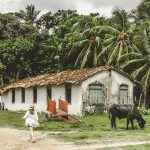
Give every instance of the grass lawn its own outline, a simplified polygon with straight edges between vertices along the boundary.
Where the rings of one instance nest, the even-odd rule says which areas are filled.
[[[122,120],[117,119],[117,129],[112,129],[110,126],[110,121],[108,115],[109,114],[99,115],[91,115],[81,118],[82,122],[82,123],[75,124],[71,125],[62,121],[58,120],[54,120],[46,123],[44,114],[39,114],[39,118],[40,126],[37,130],[48,131],[48,135],[53,135],[53,131],[61,131],[58,135],[54,135],[56,138],[60,138],[66,141],[70,141],[75,143],[78,144],[88,144],[94,142],[106,143],[112,141],[119,142],[126,141],[124,142],[133,141],[149,141],[150,139],[150,116],[148,115],[143,116],[144,119],[146,119],[146,124],[145,129],[141,130],[138,125],[137,121],[135,119],[134,122],[135,130],[132,130],[130,125],[129,130],[125,130],[126,123],[126,119],[122,119]],[[21,129],[27,129],[24,124],[24,120],[21,120],[21,118],[24,114],[25,113],[7,112],[0,112],[0,127],[9,127]],[[144,149],[148,149],[148,146],[150,149],[150,144],[146,144],[137,147],[137,150],[139,150],[138,148]],[[130,146],[126,147],[122,147],[122,150],[126,148],[130,150],[130,149],[134,149],[135,146]],[[65,131],[75,131],[70,134],[69,134]],[[112,148],[106,148],[109,149],[114,149]]]
[[[131,146],[132,145],[120,147],[107,148],[103,148],[103,150],[146,150],[150,149],[150,144],[145,144],[141,145],[137,145]]]

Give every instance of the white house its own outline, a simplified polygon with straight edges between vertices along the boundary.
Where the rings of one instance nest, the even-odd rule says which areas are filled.
[[[40,112],[44,112],[47,108],[47,99],[49,98],[57,102],[59,98],[68,102],[68,113],[81,116],[88,112],[96,112],[101,113],[104,109],[108,109],[113,103],[126,104],[133,104],[133,98],[134,80],[127,74],[120,70],[110,67],[104,66],[106,67],[101,67],[82,69],[67,71],[36,76],[37,77],[30,77],[19,81],[9,85],[1,89],[1,101],[5,103],[5,107],[9,110],[15,111],[20,110],[27,110],[32,103],[36,106],[36,110]]]

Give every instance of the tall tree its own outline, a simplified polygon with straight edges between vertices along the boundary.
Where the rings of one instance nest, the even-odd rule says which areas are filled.
[[[137,7],[137,8],[132,10],[131,15],[131,17],[137,21],[140,20],[146,20],[144,19],[149,20],[150,18],[150,1],[148,0],[143,0]]]
[[[74,66],[75,66],[75,68],[93,67],[97,66],[97,56],[98,54],[101,50],[101,38],[96,35],[93,31],[92,29],[89,29],[85,30],[82,34],[78,34],[77,37],[75,38],[79,37],[78,38],[79,41],[75,43],[71,50],[69,54],[69,58],[72,55],[76,58]]]
[[[12,38],[12,37],[14,38],[20,35],[19,28],[20,30],[20,23],[19,19],[14,13],[10,13],[2,14],[0,12],[0,40],[6,39],[8,38]]]
[[[15,81],[17,81],[21,77],[20,75],[24,72],[30,72],[30,67],[29,69],[30,63],[29,56],[30,52],[32,49],[33,45],[31,42],[24,38],[19,38],[16,40],[11,39],[5,40],[0,42],[0,52],[1,52],[0,56],[1,60],[0,61],[3,66],[0,71],[1,75],[3,75],[3,80],[6,82],[4,83],[9,83]]]
[[[104,36],[105,35],[103,44],[104,44],[103,50],[99,53],[98,57],[100,65],[102,63],[101,61],[105,60],[105,64],[110,65],[112,65],[116,67],[119,67],[122,62],[121,56],[125,54],[130,53],[131,54],[135,52],[139,52],[138,48],[135,45],[132,40],[132,34],[130,33],[129,26],[128,13],[123,10],[119,9],[115,9],[113,13],[112,24],[113,27],[109,26],[100,26],[95,28],[96,31],[102,33],[104,32]],[[127,60],[128,58],[129,57],[124,58]]]
[[[57,58],[55,63],[57,67],[57,71],[60,70],[64,70],[70,68],[70,67],[72,63],[69,62],[67,58],[67,56],[75,40],[74,35],[73,33],[72,35],[72,26],[77,22],[79,15],[75,12],[77,11],[71,10],[58,10],[54,15],[58,24],[57,25],[52,31],[53,35],[51,36],[53,37],[52,39],[50,35],[51,40],[48,41],[51,41],[48,46],[53,46],[58,50],[55,50],[53,54],[53,58]],[[54,55],[55,53],[55,57]]]
[[[85,16],[87,15],[80,16],[78,17],[78,21],[74,24],[72,28],[72,32],[76,32],[81,33],[88,29],[90,29],[96,26],[102,25],[106,23],[106,19],[105,18],[100,16],[100,14],[96,13],[95,14],[91,13],[92,14]]]
[[[56,26],[58,26],[58,21],[54,15],[53,15],[51,11],[47,12],[47,13],[42,15],[36,22],[37,27],[40,29],[49,29],[47,30],[54,28]]]
[[[130,72],[131,72],[131,76],[135,78],[139,81],[140,81],[143,88],[143,90],[145,98],[146,99],[150,98],[149,89],[150,91],[150,21],[146,21],[146,22],[141,21],[139,25],[139,22],[136,30],[135,41],[135,42],[138,46],[141,51],[141,53],[138,57],[134,57],[134,60],[133,58],[122,65],[122,67],[125,71]],[[150,106],[150,101],[149,104]]]
[[[40,11],[36,11],[35,6],[31,4],[32,5],[27,5],[26,10],[25,8],[25,12],[24,10],[20,10],[20,14],[19,15],[21,19],[22,17],[23,21],[24,19],[26,23],[30,23],[33,24],[37,18],[38,14],[39,16]]]
[[[68,57],[73,58],[71,59],[75,61],[74,66],[75,68],[94,67],[98,65],[98,59],[97,57],[100,52],[102,48],[102,42],[98,32],[95,32],[94,28],[98,26],[103,24],[105,21],[105,19],[104,18],[99,16],[99,14],[91,14],[90,16],[83,16],[79,17],[79,21],[72,27],[72,34],[75,40],[73,45],[68,55]],[[94,17],[92,16],[94,15]]]

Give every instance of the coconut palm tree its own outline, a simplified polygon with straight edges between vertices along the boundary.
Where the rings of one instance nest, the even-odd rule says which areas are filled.
[[[109,26],[105,26],[95,27],[95,30],[100,33],[101,33],[105,32],[105,36],[103,44],[104,44],[104,48],[103,49],[99,54],[98,56],[99,64],[101,64],[101,59],[102,61],[105,57],[105,64],[110,65],[112,65],[116,67],[119,67],[122,62],[123,59],[121,59],[122,55],[129,53],[138,53],[139,51],[137,47],[134,44],[132,40],[131,32],[129,27],[130,25],[128,19],[128,13],[123,10],[119,9],[115,9],[113,13],[113,18],[112,22],[114,22],[113,27]],[[128,56],[124,59],[128,60]]]
[[[135,36],[135,42],[141,50],[141,54],[137,57],[126,62],[120,67],[126,71],[131,71],[131,76],[135,78],[139,81],[140,81],[142,85],[145,98],[147,99],[150,88],[150,21],[146,21],[146,22],[141,21],[137,28],[137,32]],[[132,67],[132,72],[131,70]]]
[[[75,60],[74,67],[77,68],[92,67],[97,66],[98,62],[98,61],[97,57],[100,52],[102,47],[101,43],[101,39],[97,33],[93,30],[93,27],[100,25],[101,21],[100,20],[104,18],[99,18],[97,15],[93,17],[91,16],[84,16],[81,18],[80,18],[79,22],[74,25],[72,29],[74,38],[76,39],[76,41],[70,51],[68,55],[69,58],[73,56],[74,56]]]
[[[21,10],[20,11],[20,17],[26,21],[26,23],[30,23],[33,24],[37,17],[40,12],[41,11],[36,11],[35,8],[35,6],[31,4],[32,5],[27,5],[26,10],[27,11]]]
[[[141,20],[145,20],[145,19],[149,20],[150,18],[150,1],[148,0],[143,0],[137,7],[137,8],[132,10],[131,13],[131,17],[135,19],[136,21]]]
[[[89,16],[79,16],[78,18],[78,22],[75,23],[72,28],[72,32],[77,32],[81,33],[88,29],[90,29],[96,26],[102,25],[106,23],[106,19],[103,17],[102,17],[97,13],[93,14],[92,12]]]
[[[92,29],[87,29],[82,33],[78,33],[76,36],[77,39],[78,37],[78,40],[74,45],[69,53],[68,57],[71,57],[72,55],[76,58],[75,62],[74,67],[77,68],[92,67],[97,66],[97,58],[98,54],[101,50],[101,38],[96,35]]]

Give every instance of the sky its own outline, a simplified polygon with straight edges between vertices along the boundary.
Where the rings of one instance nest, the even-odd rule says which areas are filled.
[[[116,7],[125,9],[125,10],[129,11],[132,9],[136,8],[137,6],[142,0],[0,0],[0,12],[3,13],[12,12],[16,12],[20,10],[25,10],[26,6],[31,4],[35,5],[36,10],[40,10],[42,14],[47,12],[50,11],[54,13],[55,12],[60,9],[61,10],[65,10],[69,9],[73,10],[77,10],[77,13],[80,14],[87,15],[91,13],[95,13],[97,12],[101,15],[106,17],[110,17],[111,15],[112,10]]]

